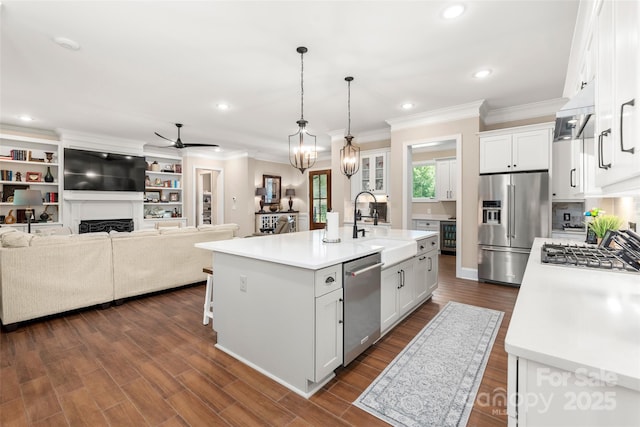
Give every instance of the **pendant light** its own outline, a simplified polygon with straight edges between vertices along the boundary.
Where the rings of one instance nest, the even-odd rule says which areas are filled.
[[[295,50],[301,55],[301,118],[296,122],[299,126],[298,130],[295,134],[289,135],[289,154],[290,164],[302,173],[307,169],[314,165],[317,157],[316,142],[316,136],[309,134],[306,130],[307,121],[304,118],[303,112],[304,108],[304,96],[303,75],[304,71],[303,56],[308,50],[306,47],[299,47]]]
[[[350,128],[350,123],[351,119],[350,114],[350,85],[354,78],[350,76],[345,78],[348,84],[348,124],[347,135],[345,136],[346,142],[345,146],[340,150],[341,172],[350,179],[352,175],[358,172],[360,163],[360,148],[352,145],[353,136],[351,135]]]

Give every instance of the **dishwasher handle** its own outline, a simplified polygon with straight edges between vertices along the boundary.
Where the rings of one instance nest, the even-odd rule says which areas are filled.
[[[355,277],[361,274],[379,267],[382,267],[384,263],[380,262],[375,264],[374,264],[355,271],[347,271],[344,273],[348,276]]]

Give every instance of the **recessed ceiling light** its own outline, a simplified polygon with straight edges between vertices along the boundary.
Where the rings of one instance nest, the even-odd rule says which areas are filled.
[[[491,74],[492,72],[492,70],[488,69],[484,69],[478,71],[473,74],[473,77],[479,79],[485,78]]]
[[[413,103],[405,103],[401,105],[401,107],[402,109],[407,110],[411,109],[415,106],[414,105]]]
[[[56,37],[52,39],[54,40],[53,41],[60,46],[66,49],[76,51],[80,49],[80,47],[79,43],[75,41],[68,38],[62,37]]]
[[[19,119],[25,122],[30,122],[34,120],[31,116],[26,115],[23,115],[19,116]]]
[[[230,108],[229,104],[223,103],[220,103],[216,105],[219,110],[228,110]]]
[[[442,13],[442,17],[446,19],[453,19],[458,17],[463,14],[465,10],[465,6],[461,4],[455,4],[446,8]]]

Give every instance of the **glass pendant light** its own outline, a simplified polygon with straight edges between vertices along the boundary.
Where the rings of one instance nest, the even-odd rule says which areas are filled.
[[[314,165],[317,157],[316,140],[316,136],[309,134],[306,129],[307,122],[304,118],[303,112],[304,108],[304,96],[303,75],[304,71],[303,56],[308,50],[306,47],[299,47],[295,50],[301,55],[301,118],[296,122],[299,127],[298,132],[289,136],[289,154],[290,164],[302,173],[307,169]]]
[[[350,179],[352,175],[358,172],[360,163],[360,148],[352,145],[353,136],[351,135],[350,128],[350,85],[354,78],[350,76],[345,78],[348,84],[348,124],[347,135],[345,136],[346,142],[345,146],[340,150],[341,172]]]

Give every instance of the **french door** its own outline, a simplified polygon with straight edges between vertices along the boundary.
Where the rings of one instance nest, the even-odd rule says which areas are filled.
[[[326,213],[331,211],[331,169],[324,170],[309,171],[309,204],[310,210],[309,214],[310,220],[310,229],[321,229],[325,227],[326,221]]]

